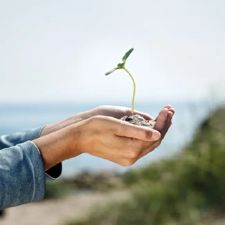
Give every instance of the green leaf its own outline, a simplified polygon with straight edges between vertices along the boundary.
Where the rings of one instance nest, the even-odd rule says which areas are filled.
[[[134,48],[132,48],[128,50],[125,54],[122,59],[122,62],[125,63],[130,54],[133,52]]]
[[[111,74],[112,73],[116,70],[120,68],[117,67],[115,68],[114,68],[111,70],[105,73],[106,76]]]

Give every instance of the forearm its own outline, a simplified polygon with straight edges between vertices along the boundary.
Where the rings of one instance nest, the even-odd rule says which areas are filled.
[[[99,106],[93,109],[91,109],[81,113],[77,113],[77,114],[66,119],[62,121],[52,124],[46,126],[43,130],[41,135],[43,136],[48,134],[59,130],[63,128],[71,125],[81,121],[97,115],[101,115],[113,117],[119,119],[126,115],[131,115],[132,113],[130,109],[125,107],[117,106],[108,106],[104,105],[106,106]],[[135,111],[136,114],[140,114],[141,115],[145,118],[151,120],[149,119],[153,119],[150,116],[141,112]]]
[[[73,126],[68,126],[64,128],[57,131],[41,137],[33,141],[37,146],[42,156],[44,164],[45,170],[47,170],[52,167],[58,163],[63,161],[72,157],[78,156],[80,154],[77,149],[77,152],[76,150],[76,146],[75,146],[77,141],[76,138],[71,138],[73,137],[71,136],[76,137],[75,133],[77,132],[73,130]]]
[[[49,134],[60,130],[74,124],[86,119],[93,115],[91,115],[91,111],[84,111],[86,112],[79,113],[75,115],[58,122],[51,124],[47,125],[42,131],[41,136],[44,136]]]

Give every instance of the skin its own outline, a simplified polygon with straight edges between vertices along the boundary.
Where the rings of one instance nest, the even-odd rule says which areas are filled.
[[[109,106],[101,106],[94,109],[84,112],[75,115],[62,121],[47,126],[43,129],[41,137],[33,141],[38,147],[42,155],[44,165],[46,170],[60,162],[70,158],[75,157],[83,153],[87,153],[99,157],[103,158],[124,166],[129,166],[145,155],[152,151],[159,146],[166,133],[171,125],[172,118],[175,112],[175,110],[170,106],[165,106],[160,112],[156,119],[156,124],[154,129],[146,127],[142,127],[131,124],[125,121],[119,119],[125,115],[131,115],[132,113],[130,109],[125,107]],[[152,119],[150,116],[144,113],[136,111],[135,113],[142,115],[145,119]]]

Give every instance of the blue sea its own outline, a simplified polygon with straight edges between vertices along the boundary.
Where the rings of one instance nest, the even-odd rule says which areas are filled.
[[[103,103],[96,102],[94,103],[61,103],[17,104],[4,104],[0,105],[0,135],[42,126],[56,121],[64,119],[64,118],[82,111],[95,107]],[[156,160],[159,160],[166,157],[171,157],[183,148],[182,147],[190,141],[197,128],[201,122],[208,114],[212,110],[212,106],[206,102],[184,102],[180,103],[170,103],[177,110],[173,122],[173,124],[168,134],[165,138],[161,146],[153,152],[137,162],[133,167],[139,167]],[[63,165],[64,170],[63,171],[64,177],[84,170],[112,170],[122,172],[128,169],[120,166],[114,163],[85,154],[76,158],[65,161]],[[169,103],[158,102],[153,103],[136,103],[136,109],[148,113],[153,116],[156,116],[158,112],[163,106]],[[119,105],[130,105],[125,103],[116,104]]]

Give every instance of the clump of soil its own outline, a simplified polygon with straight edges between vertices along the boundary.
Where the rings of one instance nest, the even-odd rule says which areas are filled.
[[[136,115],[126,116],[122,117],[121,120],[123,120],[135,125],[142,126],[147,126],[153,128],[154,128],[154,126],[156,122],[153,120],[147,120],[143,117],[141,115],[135,114]]]

